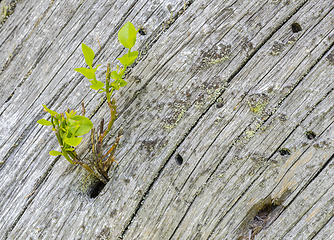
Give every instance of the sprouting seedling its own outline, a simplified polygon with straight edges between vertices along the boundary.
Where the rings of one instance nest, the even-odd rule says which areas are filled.
[[[38,120],[37,122],[42,125],[48,126],[52,126],[52,130],[54,131],[61,149],[61,152],[53,150],[49,152],[50,155],[55,156],[62,155],[72,164],[79,164],[89,171],[92,172],[92,171],[86,164],[82,163],[76,153],[74,148],[80,144],[82,140],[81,136],[89,132],[93,128],[93,124],[88,118],[84,116],[76,115],[76,112],[68,110],[65,114],[60,114],[46,107],[46,105],[43,105],[45,111],[51,114],[51,121],[43,119]]]
[[[115,160],[114,154],[117,146],[122,136],[122,127],[120,130],[112,147],[103,155],[102,142],[111,129],[117,117],[116,106],[116,101],[110,98],[114,90],[118,90],[122,87],[126,86],[127,82],[123,78],[125,72],[128,66],[134,63],[138,56],[138,52],[130,50],[135,44],[137,31],[132,23],[128,22],[122,27],[118,33],[118,37],[119,41],[124,47],[128,49],[127,53],[118,59],[123,66],[117,65],[116,70],[110,71],[110,64],[108,63],[105,83],[97,79],[95,74],[100,64],[93,68],[93,63],[95,56],[94,51],[82,42],[82,51],[84,55],[86,63],[88,67],[75,68],[74,70],[82,74],[88,79],[91,84],[90,88],[101,93],[105,92],[110,112],[110,119],[107,127],[104,131],[104,120],[102,119],[100,123],[100,131],[96,132],[91,121],[84,116],[76,115],[76,112],[68,110],[65,114],[61,114],[49,109],[44,105],[44,110],[51,114],[51,121],[43,119],[38,120],[38,124],[52,126],[52,129],[55,133],[58,141],[61,147],[61,152],[53,150],[49,154],[54,156],[63,155],[71,164],[79,164],[106,184],[109,179],[107,171]],[[82,140],[81,136],[89,132],[91,130],[91,142],[92,156],[89,166],[80,159],[75,151],[75,147],[79,145]],[[82,104],[83,114],[85,114],[85,109]]]
[[[100,65],[97,65],[94,69],[92,66],[95,55],[93,50],[83,43],[82,44],[82,51],[84,55],[86,64],[90,67],[88,68],[83,67],[79,68],[75,68],[74,70],[84,75],[87,79],[91,79],[90,81],[92,85],[89,87],[100,92],[106,92],[107,101],[111,103],[111,96],[114,90],[118,90],[122,87],[126,86],[127,82],[124,80],[122,78],[128,66],[134,63],[134,62],[138,56],[138,51],[131,51],[131,48],[135,45],[136,39],[136,35],[137,31],[132,23],[128,22],[122,27],[118,33],[118,38],[120,42],[124,47],[128,49],[127,53],[118,59],[124,67],[117,65],[116,70],[110,72],[110,66],[108,63],[107,71],[105,88],[103,82],[96,80],[95,72]],[[110,79],[115,80],[111,82]]]
[[[88,79],[92,79],[89,81],[93,84],[90,87],[95,90],[99,90],[99,89],[103,88],[104,84],[103,82],[96,80],[96,76],[95,73],[100,65],[101,64],[98,65],[94,68],[92,67],[93,61],[95,57],[95,54],[93,50],[83,43],[82,44],[82,51],[84,55],[86,64],[90,67],[88,68],[83,67],[79,68],[75,68],[74,70],[81,73],[82,74]]]

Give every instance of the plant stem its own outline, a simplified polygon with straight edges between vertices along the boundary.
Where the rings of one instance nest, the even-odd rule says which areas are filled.
[[[68,155],[66,151],[62,150],[62,154],[66,159],[67,160],[72,164],[75,164],[73,161]]]
[[[110,97],[111,95],[109,90],[110,86],[109,87],[110,77],[110,63],[108,63],[107,67],[106,82],[106,86],[105,90],[106,90],[107,101],[110,102]]]

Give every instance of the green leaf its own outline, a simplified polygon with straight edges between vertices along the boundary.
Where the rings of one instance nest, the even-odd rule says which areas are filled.
[[[67,126],[67,131],[68,129],[69,133],[71,133],[72,136],[80,127],[79,123],[76,121],[75,120],[75,124],[70,124],[72,125]]]
[[[95,75],[96,69],[90,69],[82,67],[83,68],[75,68],[74,70],[82,74],[88,79],[94,79],[95,77]]]
[[[54,118],[60,121],[61,121],[61,117],[62,118],[60,114],[56,114],[58,115],[53,116]]]
[[[127,82],[125,80],[121,79],[119,81],[120,87],[123,87],[127,85]]]
[[[44,109],[45,110],[51,114],[51,116],[54,116],[58,114],[58,113],[54,111],[49,109],[49,108],[46,107],[46,105],[43,105]]]
[[[70,117],[71,117],[69,112],[65,112],[65,114],[68,120]]]
[[[51,119],[52,123],[53,123],[58,126],[59,124],[59,122],[57,118],[56,117],[52,117]]]
[[[128,53],[121,57],[122,58],[117,58],[122,64],[124,66],[129,66],[134,63],[134,62],[138,56],[138,51],[135,51]]]
[[[69,111],[71,112],[65,112],[67,118],[69,119],[76,115],[77,111],[76,113],[74,110]]]
[[[100,64],[98,64],[95,68],[91,68],[95,70],[96,73],[98,67],[102,65]]]
[[[91,80],[89,81],[93,84],[89,87],[94,90],[99,90],[104,87],[104,83],[100,81],[96,80]]]
[[[63,148],[62,150],[62,154],[65,158],[67,160],[72,164],[75,165],[75,164],[72,160],[68,155],[66,151],[67,150]]]
[[[101,88],[98,93],[103,93],[107,90],[105,88]]]
[[[110,78],[113,79],[118,80],[116,79],[121,78],[121,76],[116,72],[118,71],[112,71],[110,74]]]
[[[93,128],[93,124],[89,118],[83,116],[77,115],[78,116],[74,116],[72,119],[77,121],[80,126],[75,133],[75,136],[81,136],[87,133]]]
[[[119,90],[120,89],[120,85],[116,82],[112,82],[111,81],[110,86],[116,90]]]
[[[74,147],[80,144],[82,140],[82,137],[76,137],[72,138],[64,138],[64,142],[69,145],[71,146],[75,146]]]
[[[134,26],[131,22],[127,22],[120,30],[118,33],[118,38],[121,44],[126,48],[131,48],[135,45],[136,39],[136,35],[137,31]]]
[[[71,118],[75,116],[66,116],[68,117],[67,120],[67,125],[71,126],[75,126],[78,125],[76,121]]]
[[[41,119],[36,122],[42,125],[49,126],[50,126],[53,124],[49,121],[44,119]]]
[[[86,64],[92,68],[92,66],[95,55],[94,51],[89,47],[83,43],[82,44],[82,51],[84,55]]]
[[[62,155],[62,153],[54,150],[53,150],[48,153],[52,156],[57,156]]]

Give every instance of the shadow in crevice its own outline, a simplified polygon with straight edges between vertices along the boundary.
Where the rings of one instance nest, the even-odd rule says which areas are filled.
[[[100,193],[102,191],[106,184],[101,181],[99,181],[97,182],[91,186],[91,188],[89,192],[89,197],[92,198],[96,198]]]
[[[264,229],[268,228],[273,222],[277,219],[284,209],[284,206],[281,205],[282,201],[281,200],[275,201],[269,198],[267,198],[259,203],[254,205],[249,211],[239,229],[239,236],[238,240],[253,240],[258,233]]]

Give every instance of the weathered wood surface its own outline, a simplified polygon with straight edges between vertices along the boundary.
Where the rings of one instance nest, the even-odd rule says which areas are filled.
[[[149,1],[50,1],[31,0],[17,2],[14,11],[0,29],[0,131],[0,180],[0,239],[259,239],[334,239],[333,138],[334,122],[334,2],[330,0],[206,1],[197,0],[189,2],[171,0]],[[127,75],[128,85],[115,95],[119,116],[112,132],[124,127],[124,137],[116,155],[117,163],[109,173],[111,179],[97,198],[90,198],[87,192],[89,184],[85,170],[71,165],[64,159],[49,156],[47,152],[58,147],[50,129],[39,126],[35,121],[47,116],[42,110],[41,104],[62,112],[68,108],[80,110],[80,102],[85,101],[87,111],[96,125],[102,117],[108,118],[108,110],[104,103],[97,109],[102,97],[89,90],[89,83],[72,69],[84,64],[80,46],[83,41],[97,52],[97,63],[114,63],[123,50],[117,40],[117,31],[127,20],[146,29],[147,35],[138,35],[136,48],[142,53],[140,59]],[[89,136],[79,152],[88,157],[87,149]],[[297,22],[302,28],[294,32],[291,26]],[[181,165],[177,163],[176,158],[184,160]],[[113,137],[105,144],[112,145]],[[104,73],[100,72],[99,77],[103,80]]]

